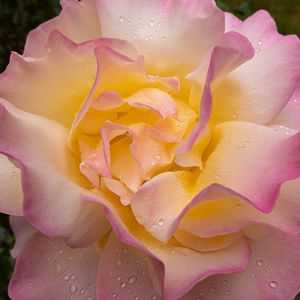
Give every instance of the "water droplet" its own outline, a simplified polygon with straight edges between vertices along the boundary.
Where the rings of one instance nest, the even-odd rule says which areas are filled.
[[[124,17],[120,16],[119,20],[122,24],[124,21]]]
[[[217,287],[212,286],[209,290],[211,291],[209,292],[213,292],[211,293],[215,292],[216,288]]]
[[[120,259],[118,259],[116,263],[116,265],[119,269],[122,265],[122,260]]]
[[[255,277],[254,273],[250,273],[251,278],[254,278]]]
[[[152,19],[149,23],[150,26],[153,27],[155,23],[154,22]]]
[[[140,299],[139,296],[135,296],[135,300],[139,300]]]
[[[121,288],[125,288],[126,287],[126,283],[125,282],[121,282],[120,284]]]
[[[260,47],[263,43],[260,39],[258,42],[258,45],[260,45]]]
[[[227,280],[222,280],[222,285],[225,285],[229,282]]]
[[[261,48],[260,50],[260,47],[257,47],[255,48],[256,52],[260,52]]]
[[[228,170],[226,171],[231,172],[232,170],[232,168],[230,167],[226,169]]]
[[[245,145],[241,145],[238,147],[240,149],[238,150],[245,151],[246,147]]]
[[[70,276],[66,275],[63,277],[65,281],[68,281],[70,278]]]
[[[230,289],[226,290],[225,294],[228,295],[230,294],[230,290],[228,290]]]
[[[71,284],[70,289],[71,294],[72,294],[76,293],[77,289],[77,286],[75,284]]]
[[[141,270],[141,273],[144,274],[145,274],[145,270]]]
[[[166,36],[162,36],[164,37],[162,38],[165,43],[167,41],[167,37]]]
[[[157,296],[153,295],[155,296],[152,296],[152,300],[157,300]]]
[[[113,298],[117,297],[117,293],[113,292],[112,295],[112,297],[115,297]]]
[[[87,291],[85,289],[81,289],[80,294],[82,295]]]
[[[128,279],[128,283],[130,284],[134,284],[136,282],[137,278],[136,276],[132,276]]]
[[[155,159],[159,161],[162,159],[160,155],[155,155]]]
[[[127,34],[124,34],[124,35],[125,40],[128,36]]]
[[[296,103],[297,101],[297,99],[293,99],[293,102]]]
[[[165,223],[166,222],[162,219],[161,218],[158,222],[159,227],[160,226],[163,226]]]
[[[154,160],[153,162],[152,160],[151,165],[154,166],[155,164]]]
[[[61,255],[64,253],[64,249],[63,251],[62,249],[57,252]]]
[[[261,260],[257,260],[256,265],[260,267],[261,266],[263,265],[263,261]]]
[[[137,34],[134,34],[133,37],[135,39],[137,39]]]
[[[128,24],[129,23],[131,22],[131,18],[129,16],[127,19]]]
[[[277,288],[278,286],[277,282],[275,281],[271,281],[269,284],[270,287],[273,288]]]
[[[257,91],[256,87],[255,89],[254,87],[252,90],[252,93],[256,93]]]
[[[71,277],[71,280],[75,280],[76,278],[75,274],[74,276],[73,274]]]
[[[119,281],[121,281],[121,276],[118,276],[116,279]]]
[[[124,247],[122,250],[123,253],[126,254],[128,253],[128,249]]]
[[[241,204],[239,203],[238,202],[235,206],[235,207],[238,211],[241,207]]]
[[[32,286],[32,282],[27,282],[27,285],[31,287]]]
[[[149,40],[149,36],[145,36],[145,40],[148,41]]]
[[[150,40],[153,40],[154,36],[153,38],[153,35],[150,35]]]

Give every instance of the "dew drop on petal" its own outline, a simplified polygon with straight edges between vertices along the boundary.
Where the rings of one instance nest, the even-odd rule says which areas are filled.
[[[119,281],[121,281],[121,276],[118,276],[116,279]]]
[[[164,39],[162,40],[166,42],[167,41],[167,37],[165,36],[164,35],[162,39]]]
[[[66,275],[63,277],[65,281],[68,281],[70,278],[70,276]]]
[[[117,297],[117,293],[113,292],[112,295],[112,297],[115,297],[113,298]]]
[[[122,265],[122,260],[120,259],[118,259],[116,263],[116,265],[119,269]]]
[[[124,22],[124,17],[120,16],[119,20],[121,23]]]
[[[77,289],[77,286],[75,284],[71,284],[70,289],[71,294],[72,294],[76,293]]]
[[[222,280],[222,285],[225,285],[229,282],[227,280]]]
[[[121,288],[125,288],[126,287],[126,283],[125,282],[121,282],[120,284]]]
[[[260,46],[264,43],[260,40],[258,42],[259,47]]]
[[[230,289],[226,290],[225,294],[228,295],[230,294],[230,290],[228,290]]]
[[[149,23],[149,24],[152,28],[154,25],[154,21],[152,19]]]
[[[256,264],[258,265],[256,266],[260,266],[259,267],[263,265],[263,261],[261,260],[257,260]]]
[[[32,286],[32,282],[27,282],[27,284],[30,288]]]
[[[276,281],[271,281],[269,284],[270,287],[275,289],[276,287],[277,289],[278,285]]]
[[[81,289],[80,294],[84,295],[83,294],[87,291],[85,289]]]
[[[152,298],[152,300],[157,300],[157,296],[153,295]]]
[[[137,278],[136,276],[132,276],[128,279],[128,283],[130,284],[134,284],[136,282]]]
[[[160,226],[163,226],[165,223],[166,222],[162,219],[161,218],[158,222],[159,227]]]

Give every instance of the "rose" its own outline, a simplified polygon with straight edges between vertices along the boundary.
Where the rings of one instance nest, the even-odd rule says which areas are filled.
[[[300,45],[297,37],[279,35],[270,16],[262,10],[243,22],[217,9],[213,1],[144,1],[64,0],[60,16],[40,26],[29,34],[23,55],[12,54],[10,64],[0,79],[1,113],[0,139],[1,163],[1,212],[12,214],[11,223],[17,239],[13,254],[18,258],[9,290],[12,299],[123,299],[292,299],[299,289],[299,236],[298,203],[300,167],[299,146],[299,59]]]

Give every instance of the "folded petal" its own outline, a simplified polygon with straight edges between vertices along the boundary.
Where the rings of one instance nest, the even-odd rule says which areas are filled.
[[[107,203],[101,194],[83,194],[82,196],[85,200],[100,203],[105,206],[105,213],[111,224],[117,237],[124,243],[134,247],[146,253],[154,258],[153,264],[157,275],[163,288],[163,299],[170,300],[175,300],[191,289],[194,285],[208,276],[215,274],[237,272],[244,270],[247,264],[250,255],[247,243],[244,239],[240,239],[222,251],[218,251],[210,253],[202,253],[180,246],[173,242],[167,245],[160,242],[144,231],[136,221],[129,209],[124,210],[124,207],[121,208],[116,204]],[[180,286],[177,282],[181,282]]]
[[[276,125],[284,126],[295,130],[300,130],[300,117],[299,119],[300,113],[300,83],[299,83],[293,94],[290,98],[288,102],[285,106],[271,123],[271,124]]]
[[[96,4],[100,21],[102,33],[103,35],[118,38],[125,39],[133,43],[137,48],[139,52],[144,54],[146,59],[147,64],[154,73],[163,73],[168,70],[179,72],[183,74],[195,68],[219,36],[223,34],[224,30],[224,14],[216,7],[215,2],[211,0],[200,1],[161,1],[157,0],[149,2],[145,1],[124,0],[120,1],[113,0],[108,2],[104,0],[96,0]],[[186,53],[189,53],[189,59],[186,61]]]
[[[30,32],[27,38],[23,55],[36,58],[45,56],[48,54],[47,41],[52,31],[57,30],[59,31],[73,41],[78,43],[97,38],[101,36],[101,30],[96,10],[94,0],[84,0],[80,1],[68,0],[61,0],[62,10],[60,15],[42,24]]]
[[[232,22],[232,16],[227,23],[227,31],[235,31],[247,37],[252,44],[256,51],[254,58],[244,64],[227,76],[223,82],[214,90],[214,105],[212,119],[216,122],[222,122],[232,120],[240,120],[253,122],[261,124],[266,124],[272,121],[287,103],[291,96],[299,81],[300,75],[300,71],[299,67],[300,61],[300,42],[298,36],[282,36],[277,31],[275,23],[270,15],[265,11],[258,11],[243,22]],[[231,15],[226,14],[226,18]]]
[[[108,230],[109,226],[103,215],[101,207],[85,203],[80,198],[79,192],[87,187],[87,183],[78,170],[79,162],[69,152],[66,145],[68,130],[64,127],[44,118],[24,112],[14,107],[5,101],[1,100],[0,152],[10,156],[20,164],[22,175],[22,183],[24,195],[24,217],[42,232],[51,236],[66,236],[69,243],[79,245],[86,245],[97,239]]]
[[[300,240],[299,235],[290,236],[279,232],[272,232],[259,240],[251,241],[251,249],[252,253],[251,260],[247,268],[244,272],[225,275],[213,276],[202,282],[183,298],[182,296],[181,300],[197,299],[198,296],[208,300],[223,299],[235,300],[237,299],[250,300],[254,299],[277,300],[292,300],[300,290],[299,275],[300,255]]]
[[[14,273],[9,286],[9,294],[12,300],[38,300],[42,299],[49,300],[63,300],[79,295],[85,299],[95,299],[96,293],[96,280],[97,268],[100,257],[99,250],[96,245],[92,245],[86,248],[73,249],[67,246],[62,238],[51,238],[44,236],[39,233],[35,233],[25,244],[17,259]]]
[[[0,154],[0,195],[1,193],[0,200],[0,212],[12,215],[19,216],[23,216],[23,194],[22,190],[21,181],[20,170],[13,165],[5,155]]]
[[[97,47],[105,45],[115,46],[120,51],[127,49],[131,52],[127,46],[123,47],[121,46],[127,44],[123,41],[104,39],[93,40],[86,43],[76,44],[57,31],[53,31],[49,38],[48,45],[49,51],[48,55],[38,59],[31,59],[12,53],[10,63],[5,71],[0,77],[0,96],[20,108],[26,111],[45,116],[66,126],[70,127],[75,116],[89,92],[94,82],[97,67],[94,51]]]
[[[115,299],[119,300],[146,299],[152,299],[161,300],[161,288],[152,266],[150,258],[140,251],[124,244],[116,238],[112,232],[101,256],[97,281],[97,288],[98,292],[97,299]]]
[[[200,104],[200,119],[188,137],[179,147],[177,151],[180,154],[184,153],[192,149],[193,146],[196,142],[200,134],[204,129],[210,120],[214,102],[213,98],[212,87],[213,83],[217,80],[222,80],[223,77],[253,57],[254,51],[249,41],[241,35],[235,32],[227,32],[220,40],[211,52],[197,70],[187,76],[187,78],[196,82],[196,84],[204,86]],[[198,96],[196,92],[195,96]]]
[[[214,127],[212,142],[207,151],[207,159],[205,162],[205,166],[198,179],[199,186],[205,186],[214,182],[231,189],[248,199],[255,206],[265,212],[270,212],[273,208],[279,193],[280,185],[284,182],[298,177],[300,170],[300,159],[298,153],[300,138],[299,133],[290,136],[283,132],[267,127],[244,122],[227,122]]]

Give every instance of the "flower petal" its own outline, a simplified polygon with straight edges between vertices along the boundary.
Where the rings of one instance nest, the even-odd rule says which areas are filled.
[[[214,122],[222,122],[236,119],[237,120],[247,121],[262,124],[266,124],[272,121],[275,116],[279,113],[288,101],[299,81],[300,75],[300,71],[299,67],[300,61],[300,42],[297,36],[282,36],[277,32],[275,23],[270,15],[265,11],[258,11],[243,22],[227,22],[227,30],[238,32],[249,39],[256,51],[254,58],[249,61],[230,73],[214,92],[214,105],[212,117]]]
[[[137,48],[139,52],[144,54],[146,62],[154,74],[159,73],[163,73],[170,69],[178,75],[179,73],[183,74],[194,69],[199,63],[209,49],[218,38],[224,31],[224,14],[216,6],[215,2],[211,0],[197,1],[162,1],[158,0],[150,1],[138,1],[130,0],[114,1],[96,0],[96,4],[100,20],[103,35],[127,40],[133,43]],[[186,61],[186,53],[189,53],[189,59]]]
[[[300,289],[299,277],[300,275],[300,240],[299,235],[291,236],[283,234],[279,232],[272,232],[258,240],[251,241],[252,258],[247,268],[244,272],[225,275],[213,276],[204,281],[197,286],[181,300],[186,300],[195,299],[199,296],[204,297],[208,300],[223,299],[235,300],[237,299],[250,300],[254,299],[275,300],[289,300],[294,298]]]
[[[8,158],[4,155],[0,154],[0,192],[1,196],[0,203],[0,212],[5,213],[10,215],[21,216],[23,215],[23,194],[22,190],[21,181],[20,170],[14,166],[14,164],[8,160]]]
[[[55,299],[60,300],[65,300],[77,293],[86,297],[95,298],[96,294],[96,287],[95,289],[97,269],[100,256],[99,250],[96,245],[92,245],[86,248],[70,249],[61,238],[51,238],[44,236],[39,233],[35,233],[25,244],[20,254],[17,259],[15,270],[9,286],[9,294],[12,299],[17,300],[41,300],[39,299],[51,300]]]
[[[85,179],[81,176],[78,168],[79,162],[68,151],[66,143],[68,131],[65,127],[44,118],[24,112],[14,107],[2,99],[0,105],[1,111],[0,142],[0,152],[10,156],[19,163],[22,173],[22,181],[24,196],[24,216],[37,228],[44,233],[51,236],[66,236],[69,243],[79,245],[86,245],[97,239],[108,230],[109,226],[103,215],[101,207],[85,203],[80,198],[79,192],[87,187]],[[63,214],[57,213],[63,211]]]
[[[49,37],[52,31],[57,30],[70,39],[75,42],[78,43],[97,38],[101,36],[101,30],[95,6],[94,0],[84,0],[80,1],[68,0],[61,0],[62,10],[59,16],[48,21],[42,24],[28,34],[23,55],[36,58],[45,56],[48,54],[47,43]]]
[[[98,276],[98,299],[114,299],[118,300],[147,299],[162,299],[160,295],[161,289],[155,274],[149,257],[140,251],[124,244],[117,239],[113,233],[112,233],[109,238],[101,257]]]
[[[271,123],[272,124],[283,126],[296,130],[300,130],[300,117],[299,119],[300,111],[300,82],[290,99],[286,105]]]

